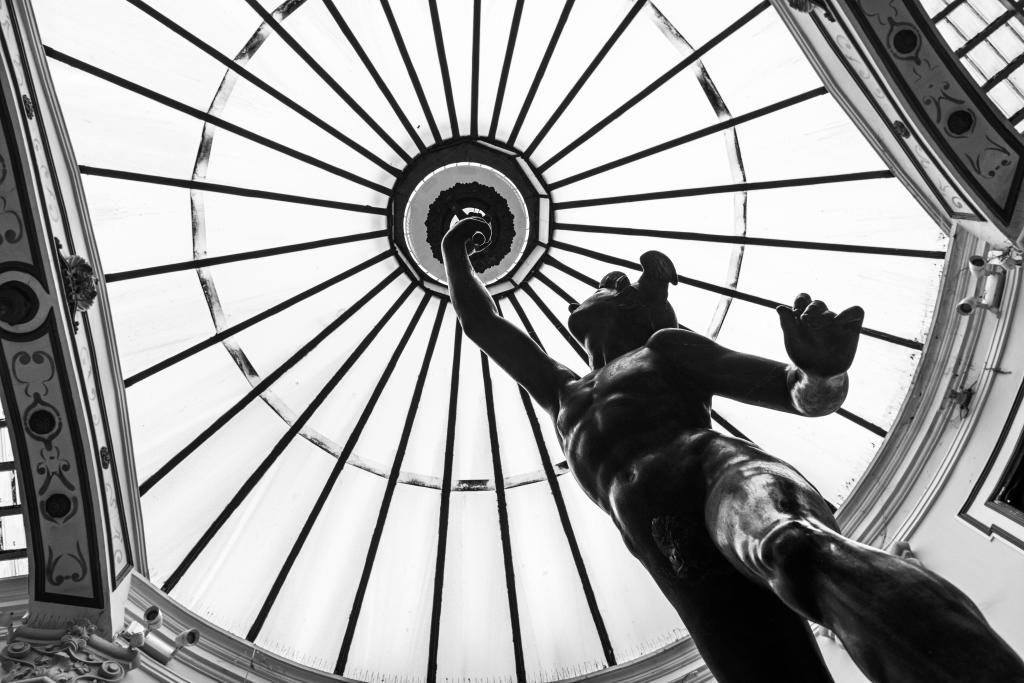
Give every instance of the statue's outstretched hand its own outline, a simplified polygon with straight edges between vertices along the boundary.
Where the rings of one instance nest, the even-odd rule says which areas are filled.
[[[838,314],[830,311],[822,301],[814,300],[806,293],[802,293],[796,299],[792,308],[785,306],[777,306],[783,332],[786,350],[793,363],[807,374],[822,377],[831,377],[847,371],[853,362],[865,313],[860,306],[853,306]]]
[[[450,249],[450,245],[457,245],[466,249],[471,254],[485,247],[491,238],[491,227],[484,219],[475,218],[464,219],[455,224],[442,238],[442,244]]]

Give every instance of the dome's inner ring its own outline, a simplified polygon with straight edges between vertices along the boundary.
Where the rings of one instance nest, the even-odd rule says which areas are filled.
[[[433,293],[448,295],[440,249],[441,238],[458,218],[470,215],[484,216],[493,226],[489,243],[472,255],[471,260],[480,278],[494,295],[519,287],[532,273],[547,247],[551,218],[551,205],[546,188],[528,161],[516,151],[489,141],[462,139],[442,143],[426,150],[412,160],[395,183],[388,209],[389,237],[396,252],[411,277]]]

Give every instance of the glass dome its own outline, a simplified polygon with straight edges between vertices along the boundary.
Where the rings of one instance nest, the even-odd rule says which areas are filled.
[[[840,505],[882,442],[909,388],[928,327],[945,252],[946,238],[879,158],[823,86],[769,2],[627,2],[414,0],[344,3],[333,0],[82,0],[35,0],[35,10],[84,183],[110,299],[127,393],[152,580],[188,608],[256,645],[317,669],[369,681],[556,681],[624,663],[685,638],[685,628],[606,518],[573,481],[547,416],[461,333],[446,294],[435,243],[456,217],[475,212],[500,225],[478,266],[504,316],[525,328],[548,352],[579,373],[587,372],[583,351],[565,330],[566,303],[584,298],[608,270],[636,271],[640,253],[657,248],[671,257],[681,275],[670,296],[681,322],[735,349],[786,360],[774,307],[805,290],[837,310],[859,303],[868,312],[847,402],[838,414],[811,420],[717,399],[714,424],[794,463],[834,505]]]

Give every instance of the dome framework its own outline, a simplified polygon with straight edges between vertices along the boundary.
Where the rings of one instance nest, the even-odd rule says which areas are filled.
[[[917,338],[927,322],[929,297],[942,253],[940,236],[922,239],[926,219],[913,227],[915,206],[901,205],[895,196],[889,208],[910,226],[904,243],[853,244],[751,234],[748,218],[758,211],[749,194],[758,191],[786,191],[861,183],[896,183],[874,158],[875,168],[770,179],[747,173],[737,128],[806,104],[819,104],[828,98],[819,84],[800,93],[752,108],[742,115],[730,116],[726,96],[712,82],[713,67],[702,63],[719,46],[743,36],[743,28],[754,24],[770,35],[773,29],[768,3],[758,4],[709,38],[637,92],[631,79],[613,78],[617,93],[628,97],[623,105],[584,127],[577,119],[558,134],[558,122],[570,120],[574,103],[624,36],[634,38],[633,47],[659,37],[674,51],[682,44],[664,37],[664,28],[672,23],[646,3],[632,3],[624,15],[609,18],[600,45],[594,45],[580,74],[563,82],[564,97],[539,95],[563,33],[594,18],[570,1],[546,24],[538,20],[537,35],[551,36],[539,61],[530,66],[514,99],[508,85],[521,50],[520,37],[527,3],[514,3],[499,58],[491,61],[494,96],[490,119],[481,111],[482,31],[504,25],[500,17],[485,25],[481,3],[472,3],[471,49],[468,98],[455,95],[461,82],[450,73],[457,65],[444,28],[457,7],[428,3],[429,22],[417,24],[406,15],[413,4],[380,3],[380,35],[391,35],[398,58],[388,61],[372,58],[358,38],[369,32],[357,33],[356,21],[330,2],[316,5],[323,16],[313,15],[300,24],[301,10],[314,2],[289,2],[270,10],[254,0],[248,3],[261,22],[236,59],[230,59],[171,17],[171,7],[162,12],[139,0],[128,3],[166,30],[212,56],[226,69],[207,109],[173,100],[157,91],[56,47],[47,49],[56,71],[70,79],[79,78],[56,68],[57,63],[183,113],[202,122],[204,132],[193,140],[200,152],[192,166],[192,179],[83,162],[89,193],[99,196],[100,213],[95,217],[103,248],[104,208],[123,202],[130,183],[187,189],[191,215],[191,256],[178,262],[133,263],[128,248],[111,246],[107,280],[117,300],[119,285],[127,296],[151,295],[154,290],[135,287],[147,279],[194,271],[215,333],[174,343],[151,344],[164,354],[160,357],[144,346],[125,345],[122,361],[133,412],[140,416],[139,464],[148,520],[156,520],[151,538],[154,572],[168,592],[253,642],[293,654],[298,660],[345,675],[370,678],[388,675],[383,669],[371,669],[366,662],[381,663],[384,657],[369,646],[375,637],[358,633],[384,587],[376,585],[383,561],[394,564],[399,543],[386,539],[388,528],[410,523],[415,517],[408,486],[426,489],[436,507],[432,547],[423,548],[421,566],[434,572],[427,591],[431,598],[421,610],[416,650],[403,675],[425,670],[426,679],[515,675],[517,679],[550,678],[612,665],[671,641],[681,633],[678,623],[648,588],[637,613],[626,617],[636,623],[656,613],[661,632],[645,643],[642,628],[631,634],[621,632],[622,614],[609,607],[617,597],[609,593],[610,577],[591,579],[601,539],[613,538],[606,531],[601,536],[591,529],[602,520],[585,512],[584,501],[563,474],[568,470],[551,431],[523,392],[490,368],[489,361],[464,341],[446,302],[407,262],[398,261],[393,243],[396,225],[387,223],[394,179],[422,152],[446,141],[465,138],[499,143],[516,150],[536,169],[551,195],[554,220],[544,254],[522,278],[498,294],[501,312],[524,326],[541,345],[582,369],[582,350],[567,332],[556,310],[584,295],[604,270],[615,268],[638,269],[632,256],[653,243],[677,256],[679,244],[718,245],[711,267],[677,258],[681,284],[707,294],[695,305],[688,300],[676,310],[697,311],[710,333],[748,342],[741,350],[758,350],[749,330],[763,329],[765,319],[756,313],[729,329],[736,310],[726,315],[734,299],[751,309],[771,309],[783,299],[778,293],[738,288],[741,283],[757,287],[757,278],[749,278],[747,266],[755,248],[789,250],[807,257],[819,254],[843,254],[871,260],[883,278],[894,276],[886,258],[913,264],[916,319],[896,332],[867,329],[863,352],[884,347],[880,355],[899,353],[904,382],[888,388],[897,406],[922,343]],[[350,571],[349,613],[342,632],[332,637],[336,658],[320,653],[300,652],[282,638],[293,626],[282,625],[281,602],[304,604],[295,575],[309,576],[310,551],[323,542],[324,525],[343,510],[336,499],[340,490],[355,498],[376,493],[376,502],[368,501],[377,512],[354,520],[361,529],[362,562],[356,561]],[[224,589],[224,564],[232,554],[248,554],[231,545],[247,532],[239,519],[257,516],[257,501],[271,497],[269,490],[287,491],[279,462],[298,463],[297,457],[316,458],[321,453],[329,456],[304,482],[292,481],[304,510],[288,518],[289,530],[278,533],[277,553],[270,553],[273,566],[261,574],[263,593],[256,608],[233,613],[207,599],[211,590]],[[461,640],[444,609],[461,598],[451,593],[470,580],[450,573],[451,549],[472,554],[461,535],[475,531],[489,535],[488,557],[455,558],[466,567],[491,567],[504,584],[498,593],[478,590],[505,613],[507,627],[491,628],[491,643],[502,643],[500,661],[492,672],[485,668],[494,662],[459,662],[451,648]],[[523,539],[541,527],[548,528],[547,543],[560,543],[566,567],[560,571],[575,583],[575,617],[584,617],[593,634],[578,661],[564,661],[565,649],[538,635],[537,619],[543,591],[523,580],[542,560],[528,555]],[[356,214],[367,218],[357,231],[337,235],[333,221],[326,221],[318,239],[240,250],[243,233],[229,226],[227,205],[213,205],[219,195]],[[277,420],[277,431],[266,429],[245,445],[252,458],[235,460],[231,466],[247,476],[224,477],[221,496],[198,515],[197,531],[176,536],[167,532],[183,483],[203,472],[196,459],[212,457],[231,437],[253,431],[255,422]],[[311,131],[303,149],[231,121],[242,112],[229,90],[240,79],[311,125],[349,147],[344,156],[335,148],[323,150],[351,162],[344,164],[314,156],[308,143],[317,141]],[[674,79],[691,82],[687,94],[704,93],[698,120],[705,125],[662,142],[607,160],[594,164],[594,155],[616,149],[601,132],[611,128],[619,145],[630,136],[614,127],[620,123],[633,132],[646,120],[656,132],[664,122],[656,107],[647,111],[642,105]],[[226,351],[246,387],[201,416],[191,416],[189,437],[160,435],[158,402],[179,401],[203,383],[164,379],[174,374],[203,380],[201,359],[220,349]],[[256,74],[258,69],[269,69],[270,58],[261,63],[264,44],[293,52],[305,66],[363,122],[365,137],[353,140],[313,107],[324,103],[312,98],[307,105]],[[319,29],[334,27],[344,36],[354,55],[353,64],[361,64],[400,124],[388,129],[358,103],[327,66],[331,60],[315,57],[303,44]],[[275,189],[258,189],[255,184],[229,183],[226,178],[252,160],[253,150],[243,154],[235,138],[267,149],[345,182],[343,191],[319,178],[310,185],[327,190],[321,197],[280,191],[287,183],[266,182]],[[708,165],[713,182],[680,188],[670,176],[667,189],[650,190],[667,184],[657,165],[635,172],[635,166],[692,143],[710,143],[697,160]],[[245,297],[246,287],[258,290],[257,278],[268,276],[259,259],[306,255],[328,249],[333,257],[308,262],[294,261],[281,271],[299,283],[311,284],[263,309],[252,305],[285,292],[264,290],[250,300]],[[706,209],[704,216],[719,223],[705,232],[654,228],[687,200],[724,196],[730,201]],[[884,434],[896,407],[867,418],[850,409],[836,417],[874,437],[841,476],[854,478]],[[755,440],[781,456],[792,450],[786,439],[762,426]],[[404,68],[412,95],[399,103],[397,80],[380,74],[387,65]],[[123,303],[125,336],[146,335],[146,321]],[[420,73],[424,55],[435,57],[441,89],[424,87]],[[751,414],[714,414],[718,425],[738,436],[748,431],[741,418]],[[539,501],[550,507],[542,524],[524,516],[538,490],[545,495]],[[644,579],[619,547],[615,565],[630,580]],[[322,355],[328,338],[337,345],[337,332],[348,336],[346,355]],[[195,301],[161,301],[187,309],[179,321],[201,319]],[[593,183],[622,168],[637,176],[630,186],[619,176],[598,187]],[[345,287],[350,289],[316,309],[311,306],[321,294]],[[410,56],[413,25],[423,31],[416,59]],[[308,266],[311,273],[330,273],[329,277],[314,283],[297,274]],[[234,136],[224,156],[214,130]],[[293,332],[298,349],[281,348],[279,336]],[[829,497],[839,503],[845,482],[833,482]],[[74,105],[65,100],[76,144]],[[321,417],[327,412],[342,417],[343,428]],[[663,202],[679,202],[666,212],[648,208]],[[604,209],[609,206],[606,226],[592,222]],[[294,452],[297,438],[310,446],[301,456]],[[795,438],[813,443],[815,433],[803,432]],[[228,157],[219,177],[212,181],[210,175]],[[438,403],[444,409],[428,413],[426,403]],[[276,619],[280,623],[269,638],[265,630]],[[296,324],[301,316],[324,325]],[[262,330],[271,343],[261,342],[254,332]],[[223,297],[211,282],[225,282]],[[879,316],[886,322],[897,321],[897,314]],[[453,496],[477,496],[458,501],[453,511]],[[779,130],[793,129],[794,121],[786,121]],[[476,530],[474,516],[487,519]],[[196,228],[201,215],[207,234]],[[833,114],[832,125],[841,125],[843,119]],[[334,23],[318,24],[316,19],[326,17]],[[754,275],[771,265],[761,262]],[[649,30],[633,37],[639,25]],[[248,268],[231,274],[227,267]],[[749,158],[759,159],[756,145]],[[156,330],[149,341],[167,332]],[[248,220],[257,209],[250,209],[244,214]],[[639,109],[644,117],[629,119]],[[458,605],[468,614],[471,605]],[[612,621],[602,607],[616,615]],[[340,314],[328,319],[327,310]],[[583,157],[575,166],[567,162]],[[875,381],[874,389],[887,384]],[[246,424],[234,424],[240,416]]]

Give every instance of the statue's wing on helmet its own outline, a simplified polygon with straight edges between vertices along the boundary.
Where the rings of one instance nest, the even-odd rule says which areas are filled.
[[[667,300],[669,284],[677,285],[677,276],[675,268],[670,259],[663,253],[651,250],[641,255],[640,260],[642,272],[637,284],[640,291],[648,301],[662,302]]]

